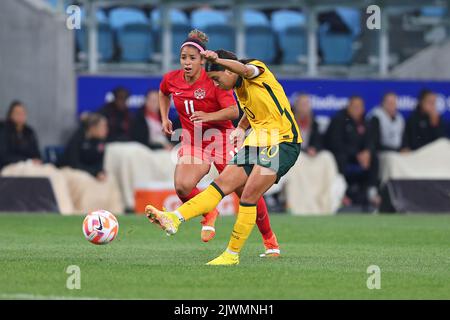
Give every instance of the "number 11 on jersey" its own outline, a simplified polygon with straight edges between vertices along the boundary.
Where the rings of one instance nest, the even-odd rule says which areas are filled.
[[[188,114],[192,113],[193,114],[195,112],[194,107],[194,101],[192,100],[184,100],[184,102],[187,115]]]

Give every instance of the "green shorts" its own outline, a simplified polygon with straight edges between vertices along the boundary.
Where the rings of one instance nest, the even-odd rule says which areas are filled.
[[[240,149],[236,155],[230,160],[229,164],[243,167],[249,176],[255,164],[271,169],[277,174],[276,184],[282,176],[284,176],[295,163],[300,153],[301,145],[300,143],[295,143],[283,142],[277,145],[266,147],[262,147],[246,146]]]

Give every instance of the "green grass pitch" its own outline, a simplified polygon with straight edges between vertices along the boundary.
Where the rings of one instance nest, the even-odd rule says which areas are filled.
[[[169,237],[141,216],[119,216],[120,229],[118,238],[108,245],[96,247],[85,240],[81,232],[82,217],[65,217],[57,215],[10,215],[0,214],[0,299],[35,298],[166,299],[450,299],[450,215],[380,215],[376,216],[354,215],[343,215],[331,217],[298,217],[272,214],[272,225],[279,238],[283,255],[281,259],[263,260],[257,256],[263,251],[260,236],[256,226],[242,253],[240,265],[233,267],[212,267],[203,265],[222,252],[228,241],[234,218],[226,217],[218,219],[216,239],[207,244],[200,242],[200,220],[191,221],[182,225],[177,235]],[[65,269],[70,265],[78,265],[81,270],[81,290],[66,289],[67,274]],[[371,265],[378,265],[381,271],[381,289],[369,290],[366,285],[369,275],[366,268]]]

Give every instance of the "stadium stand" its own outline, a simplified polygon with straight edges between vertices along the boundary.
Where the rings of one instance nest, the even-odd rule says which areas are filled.
[[[273,63],[276,56],[276,45],[275,36],[270,26],[247,26],[245,30],[246,38],[246,56],[250,58],[255,58],[263,60],[268,63]]]
[[[282,59],[282,64],[297,64],[302,58],[306,58],[307,46],[305,24],[305,18],[303,14],[299,12],[291,10],[279,10],[273,12],[271,16],[271,22],[273,30],[275,31],[278,37],[279,44],[283,54]]]
[[[143,11],[136,8],[121,7],[113,9],[109,12],[109,18],[110,24],[112,28],[117,29],[121,28],[128,24],[138,24],[136,23],[144,24],[148,24],[148,19]]]
[[[100,61],[108,61],[112,60],[115,53],[114,33],[109,23],[109,20],[104,10],[97,10],[96,13],[98,36],[97,43],[98,41],[98,52]],[[87,24],[85,12],[82,7],[81,13],[81,17],[82,27],[75,31],[75,36],[76,46],[79,58],[87,55],[88,49],[88,43]]]
[[[277,44],[275,40],[275,36],[268,18],[263,13],[256,10],[244,10],[243,15],[244,19],[246,43],[245,46],[245,57],[261,59],[269,63],[272,63],[276,57],[277,51]]]
[[[191,16],[191,24],[193,28],[202,29],[208,26],[213,25],[229,25],[229,20],[225,11],[210,9],[205,9],[203,8],[192,11]]]
[[[268,19],[264,13],[260,11],[251,9],[247,9],[243,11],[243,17],[246,26],[269,26],[269,23],[270,24]]]
[[[176,60],[178,55],[180,45],[185,39],[191,28],[189,19],[186,13],[181,10],[173,8],[169,12],[170,21],[171,25],[172,43],[172,60]],[[153,34],[155,47],[155,51],[161,53],[162,40],[161,35],[162,30],[161,25],[161,11],[157,8],[150,12],[150,17],[151,23],[153,30]]]
[[[196,9],[191,14],[191,23],[192,27],[203,31],[209,36],[209,41],[207,45],[209,49],[213,49],[229,48],[228,50],[235,50],[235,34],[234,29],[229,20],[227,11],[206,9]]]
[[[359,10],[353,8],[343,7],[337,7],[336,10],[337,15],[341,18],[351,31],[351,32],[354,37],[358,36],[361,32],[361,15]]]
[[[154,50],[154,40],[152,36],[152,30],[150,24],[138,23],[130,23],[121,27],[117,32],[118,45],[120,49],[121,60],[125,62],[145,62],[150,60]]]
[[[352,48],[353,40],[351,34],[341,33],[334,33],[327,31],[325,26],[319,32],[319,45],[323,55],[323,64],[340,65],[348,65],[352,62],[353,54],[353,46]]]

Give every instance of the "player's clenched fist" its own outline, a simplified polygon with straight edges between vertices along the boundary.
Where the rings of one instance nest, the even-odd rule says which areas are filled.
[[[218,59],[218,54],[214,51],[210,50],[206,50],[202,52],[201,53],[201,54],[203,57],[209,61],[214,62]]]
[[[244,141],[245,137],[245,130],[239,127],[232,131],[229,137],[231,142],[235,144],[238,149],[240,149]]]

